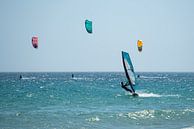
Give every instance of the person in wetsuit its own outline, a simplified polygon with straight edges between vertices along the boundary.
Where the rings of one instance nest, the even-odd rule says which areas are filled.
[[[72,78],[74,78],[74,74],[72,74]]]
[[[137,96],[139,94],[136,94],[134,89],[132,85],[131,86],[129,82],[126,82],[125,85],[122,81],[121,83],[121,87],[127,91],[129,91],[133,96]],[[130,90],[127,86],[130,86],[131,88]]]

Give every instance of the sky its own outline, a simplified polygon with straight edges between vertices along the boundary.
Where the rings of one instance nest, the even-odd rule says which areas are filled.
[[[117,71],[123,71],[121,55],[121,51],[125,51],[129,53],[134,66],[135,71],[140,72],[194,72],[194,0],[94,0],[19,0],[0,0],[0,72],[94,72]],[[86,19],[93,21],[93,34],[87,34],[84,24]],[[35,50],[32,46],[31,41],[32,36],[38,36],[39,40],[39,48]],[[137,40],[143,40],[143,50],[140,54],[137,49]]]

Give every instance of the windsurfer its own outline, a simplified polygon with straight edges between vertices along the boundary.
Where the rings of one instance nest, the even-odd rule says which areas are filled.
[[[125,72],[126,77],[128,81],[124,84],[125,83],[121,82],[121,87],[132,94],[134,96],[138,96],[138,94],[136,94],[134,89],[133,86],[135,86],[136,80],[134,70],[129,54],[126,52],[122,51],[122,59]],[[129,86],[131,87],[128,87]]]
[[[22,75],[20,75],[20,79],[22,79]]]
[[[134,89],[129,83],[130,82],[126,82],[124,85],[123,82],[121,82],[121,87],[127,91],[128,91],[133,94],[135,94],[135,90]],[[130,90],[127,86],[130,86],[131,88]]]

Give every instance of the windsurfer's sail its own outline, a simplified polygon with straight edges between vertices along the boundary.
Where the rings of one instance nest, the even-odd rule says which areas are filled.
[[[122,59],[125,72],[127,78],[130,85],[133,86],[135,85],[136,80],[133,66],[129,55],[127,52],[123,52],[122,50]]]

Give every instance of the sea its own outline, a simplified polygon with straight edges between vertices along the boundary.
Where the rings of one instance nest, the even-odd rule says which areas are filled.
[[[137,79],[135,89],[139,95],[138,97],[134,97],[121,88],[120,82],[127,81],[124,72],[39,72],[21,72],[11,72],[9,73],[0,73],[0,128],[3,129],[194,129],[194,73],[158,72],[140,72],[135,74],[141,76]],[[20,75],[22,75],[22,79],[20,79]],[[74,76],[72,79],[72,73]]]

